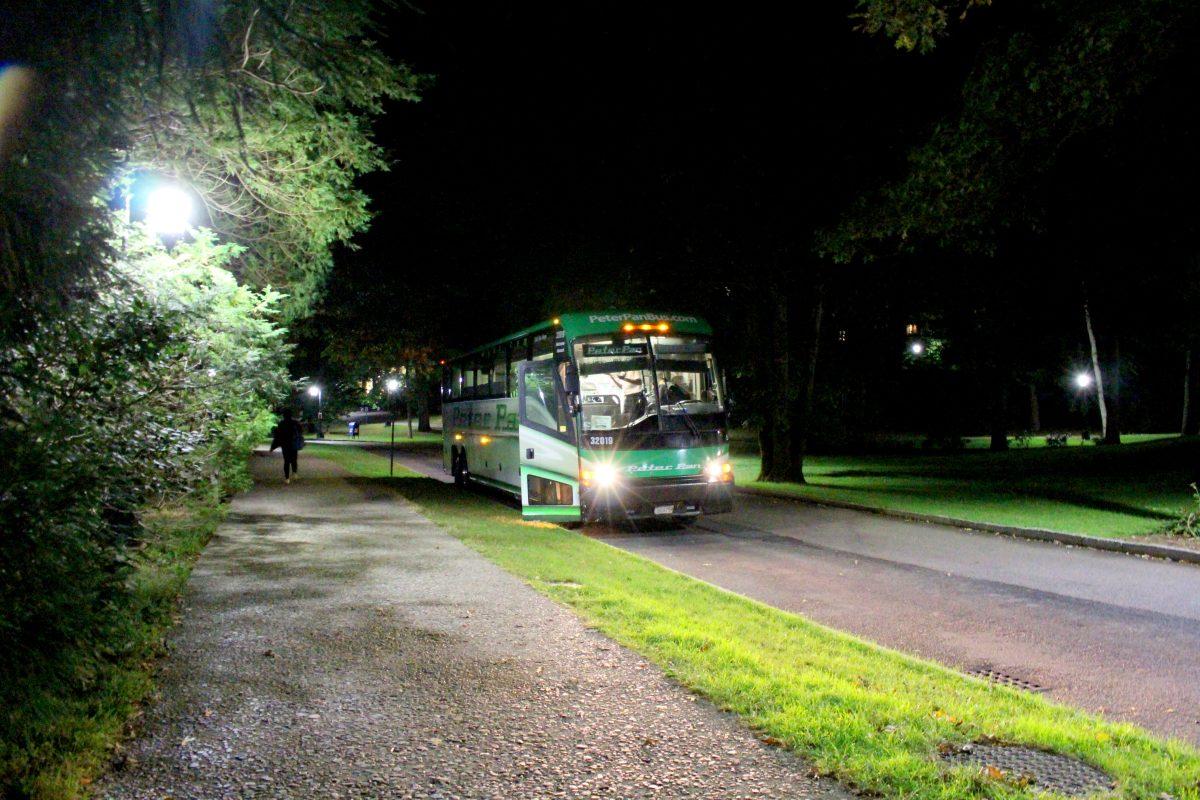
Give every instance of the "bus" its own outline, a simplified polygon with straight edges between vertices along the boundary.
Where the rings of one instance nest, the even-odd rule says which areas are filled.
[[[702,319],[691,315],[607,311],[563,314],[468,352],[445,365],[443,379],[443,467],[461,485],[476,483],[509,492],[519,499],[523,518],[572,524],[597,520],[658,518],[686,524],[703,515],[732,510],[733,471],[730,463],[725,390],[711,350],[712,327]]]

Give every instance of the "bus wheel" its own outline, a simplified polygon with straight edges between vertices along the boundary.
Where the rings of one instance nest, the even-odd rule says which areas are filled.
[[[461,450],[456,454],[452,454],[452,475],[456,486],[461,487],[465,487],[467,483],[467,477],[468,473],[467,466],[467,462],[465,450]]]

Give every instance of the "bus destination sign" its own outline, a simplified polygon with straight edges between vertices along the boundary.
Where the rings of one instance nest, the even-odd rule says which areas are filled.
[[[585,344],[583,350],[585,357],[641,356],[647,355],[647,345],[643,343],[624,343],[620,344]]]

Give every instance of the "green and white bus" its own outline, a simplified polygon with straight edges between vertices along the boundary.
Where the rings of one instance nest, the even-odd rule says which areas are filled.
[[[673,518],[681,522],[732,509],[733,474],[729,459],[725,393],[712,354],[710,325],[696,316],[632,312],[566,313],[474,350],[446,364],[443,383],[444,467],[460,485],[475,481],[519,496],[524,518],[568,522],[609,518]]]

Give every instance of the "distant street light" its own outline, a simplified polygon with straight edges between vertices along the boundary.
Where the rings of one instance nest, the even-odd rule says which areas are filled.
[[[390,433],[389,466],[389,477],[394,476],[394,458],[395,436],[396,408],[394,396],[400,389],[400,381],[395,378],[388,378],[385,383],[389,398],[389,404],[392,412],[391,416]]]
[[[146,200],[144,223],[154,235],[180,235],[187,231],[191,224],[193,213],[193,203],[191,195],[178,185],[167,183],[158,186],[150,192]]]
[[[322,409],[323,394],[322,389],[319,385],[314,384],[308,387],[307,392],[309,396],[317,398],[317,411],[316,430],[317,438],[323,438]]]
[[[1081,390],[1089,388],[1093,382],[1093,376],[1086,372],[1079,372],[1074,377],[1074,382],[1076,387]]]
[[[913,341],[910,346],[909,349],[912,354],[916,356],[919,356],[923,354],[925,349],[923,343],[917,341]]]

